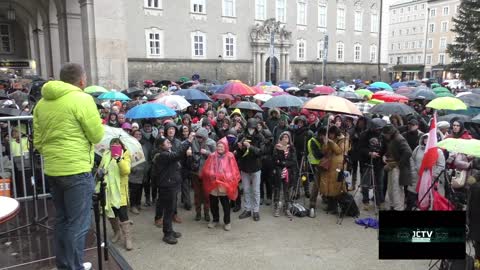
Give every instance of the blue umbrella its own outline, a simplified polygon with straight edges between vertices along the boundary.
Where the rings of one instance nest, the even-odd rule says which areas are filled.
[[[396,89],[402,86],[406,86],[407,84],[404,82],[396,82],[392,84],[391,87],[395,89]]]
[[[171,117],[176,115],[176,112],[172,109],[162,104],[154,103],[148,103],[140,105],[134,107],[127,112],[125,116],[130,119],[137,119],[156,118]]]
[[[183,89],[175,92],[173,95],[178,95],[182,96],[188,101],[191,103],[197,102],[213,102],[206,94],[196,89]]]
[[[407,84],[407,86],[412,87],[416,87],[420,85],[421,84],[417,81],[413,80],[412,81],[408,81]]]
[[[296,85],[291,82],[284,82],[278,85],[278,86],[284,90],[288,89],[287,88],[293,87]]]
[[[389,90],[393,90],[393,88],[388,84],[384,82],[376,82],[370,85],[372,87],[376,87],[382,89]]]
[[[269,108],[274,108],[279,107],[277,108],[288,107],[300,107],[302,106],[304,102],[302,100],[295,96],[289,95],[279,95],[281,96],[276,96],[268,100],[262,107]]]
[[[211,93],[216,93],[217,91],[223,87],[223,85],[212,85],[208,87],[208,91],[213,92]]]
[[[104,93],[97,97],[99,98],[97,99],[113,100],[126,101],[131,100],[128,96],[122,93],[118,92],[111,91],[113,92],[108,92]]]

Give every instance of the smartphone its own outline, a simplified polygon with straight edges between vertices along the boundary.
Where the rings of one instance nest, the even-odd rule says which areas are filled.
[[[111,148],[111,156],[114,157],[116,156],[119,157],[122,155],[122,150],[123,152],[122,146],[118,145],[112,145]]]

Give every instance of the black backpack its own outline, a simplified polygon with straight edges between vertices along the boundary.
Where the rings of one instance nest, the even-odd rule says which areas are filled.
[[[342,193],[342,194],[338,196],[337,201],[341,212],[340,212],[342,216],[358,217],[360,213],[359,209],[352,195],[348,193]]]
[[[295,216],[300,217],[304,217],[308,215],[308,210],[303,206],[299,203],[294,203],[291,205],[290,212]]]

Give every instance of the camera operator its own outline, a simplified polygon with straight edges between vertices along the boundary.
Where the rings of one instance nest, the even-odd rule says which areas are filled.
[[[157,139],[160,150],[154,157],[152,165],[157,177],[153,180],[157,182],[158,194],[157,207],[161,209],[163,213],[163,232],[164,234],[163,241],[169,244],[175,244],[179,241],[176,239],[181,237],[180,233],[174,231],[172,227],[172,223],[177,192],[179,189],[182,181],[181,176],[181,172],[180,161],[185,157],[187,149],[191,146],[195,133],[192,132],[186,141],[184,141],[176,151],[172,151],[172,143],[165,137],[161,137]]]
[[[313,136],[313,132],[309,129],[307,118],[303,115],[295,118],[291,127],[291,131],[293,135],[294,146],[296,151],[298,164],[300,165],[303,156],[306,155],[306,144],[309,139]],[[310,199],[309,181],[304,181],[303,184],[305,197]],[[297,194],[297,198],[298,196],[300,194]],[[302,168],[299,169],[302,170]]]
[[[383,143],[381,135],[382,128],[387,124],[383,119],[375,118],[370,122],[370,126],[366,131],[362,132],[358,141],[359,160],[361,165],[361,190],[363,198],[362,201],[364,206],[363,210],[368,211],[370,207],[369,189],[373,183],[372,182],[371,174],[365,174],[369,165],[373,166],[373,171],[375,187],[374,193],[376,197],[376,202],[380,209],[383,208],[384,200],[383,186],[384,180],[384,165],[382,159],[382,145]]]

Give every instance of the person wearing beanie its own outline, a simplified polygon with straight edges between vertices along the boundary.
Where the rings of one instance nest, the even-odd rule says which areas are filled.
[[[140,129],[140,127],[138,123],[137,122],[133,122],[131,125],[131,128],[132,132],[133,132]],[[143,137],[143,134],[142,135]]]
[[[272,131],[273,139],[274,142],[277,142],[279,138],[280,134],[281,134],[284,132],[289,130],[288,123],[289,123],[289,119],[287,115],[285,114],[281,114],[280,119],[279,117],[278,125],[275,126]]]
[[[237,138],[238,134],[236,130],[233,128],[231,128],[227,131],[225,136],[228,142],[229,147],[229,151],[233,153],[237,146]],[[237,212],[241,210],[241,193],[240,186],[238,186],[238,195],[236,199],[237,200],[231,200],[230,205],[231,203],[232,210],[233,212]]]
[[[216,150],[216,142],[208,137],[208,130],[202,127],[197,130],[195,138],[193,141],[192,146],[187,152],[187,162],[190,166],[190,168],[192,175],[192,184],[194,191],[194,201],[196,214],[195,219],[196,221],[200,221],[202,216],[201,214],[202,206],[203,204],[204,216],[205,221],[209,222],[210,220],[209,210],[210,210],[209,202],[208,198],[206,198],[204,193],[201,179],[199,178],[199,174],[208,156]]]
[[[176,200],[175,198],[182,181],[181,177],[179,160],[180,161],[185,158],[186,153],[190,147],[195,134],[193,132],[187,140],[182,143],[177,151],[172,151],[172,146],[169,140],[165,137],[159,137],[157,141],[159,150],[153,158],[152,169],[157,177],[155,179],[159,194],[157,202],[157,207],[160,208],[163,213],[163,232],[164,234],[163,241],[169,244],[177,244],[178,240],[181,236],[181,233],[173,231],[172,222],[174,214],[174,209]]]
[[[227,114],[227,110],[226,108],[222,108],[218,110],[217,115],[215,119],[215,121],[217,124],[216,128],[218,132],[218,128],[224,120],[225,119],[228,117]]]
[[[463,122],[459,120],[454,118],[451,122],[452,129],[451,134],[448,135],[444,138],[453,138],[468,139],[472,139],[472,137],[469,132],[465,129],[464,124]]]
[[[279,125],[279,123],[281,116],[280,110],[277,108],[270,108],[268,112],[268,117],[266,123],[268,127],[269,130],[273,132],[274,128]]]
[[[118,121],[118,117],[116,113],[112,112],[111,112],[108,117],[107,125],[115,128],[119,128],[120,126],[119,122]]]
[[[409,186],[412,182],[411,175],[410,157],[412,156],[412,151],[405,138],[401,135],[395,127],[389,124],[382,128],[382,132],[385,142],[385,158],[386,164],[384,168],[387,174],[387,191],[386,198],[387,210],[403,211],[405,207],[405,196],[404,192],[405,186]]]
[[[441,136],[439,136],[439,140],[443,140],[448,136],[448,132],[450,128],[450,123],[446,121],[439,121],[437,124],[437,129],[439,132],[437,133]]]
[[[229,117],[224,117],[219,123],[218,121],[216,128],[215,127],[216,133],[218,138],[222,138],[226,136],[231,126],[231,122]]]
[[[294,126],[292,131],[293,141],[297,156],[297,160],[298,164],[301,164],[301,161],[304,155],[306,155],[307,141],[313,136],[313,132],[309,129],[308,122],[305,116],[302,115],[294,119]],[[309,181],[304,181],[302,184],[304,189],[304,193],[306,198],[310,198]],[[297,198],[300,194],[300,192],[297,192]]]
[[[407,141],[412,151],[417,147],[420,141],[420,138],[425,134],[419,130],[419,123],[417,119],[413,118],[408,121],[408,131],[402,133],[402,135]]]
[[[291,193],[296,185],[298,169],[296,159],[295,147],[293,146],[290,133],[288,131],[282,133],[277,141],[273,151],[274,175],[273,179],[274,185],[274,200],[273,198],[274,208],[273,213],[274,217],[280,217],[280,190],[283,189],[284,210],[285,214],[289,219],[293,216],[290,210],[292,203]]]

